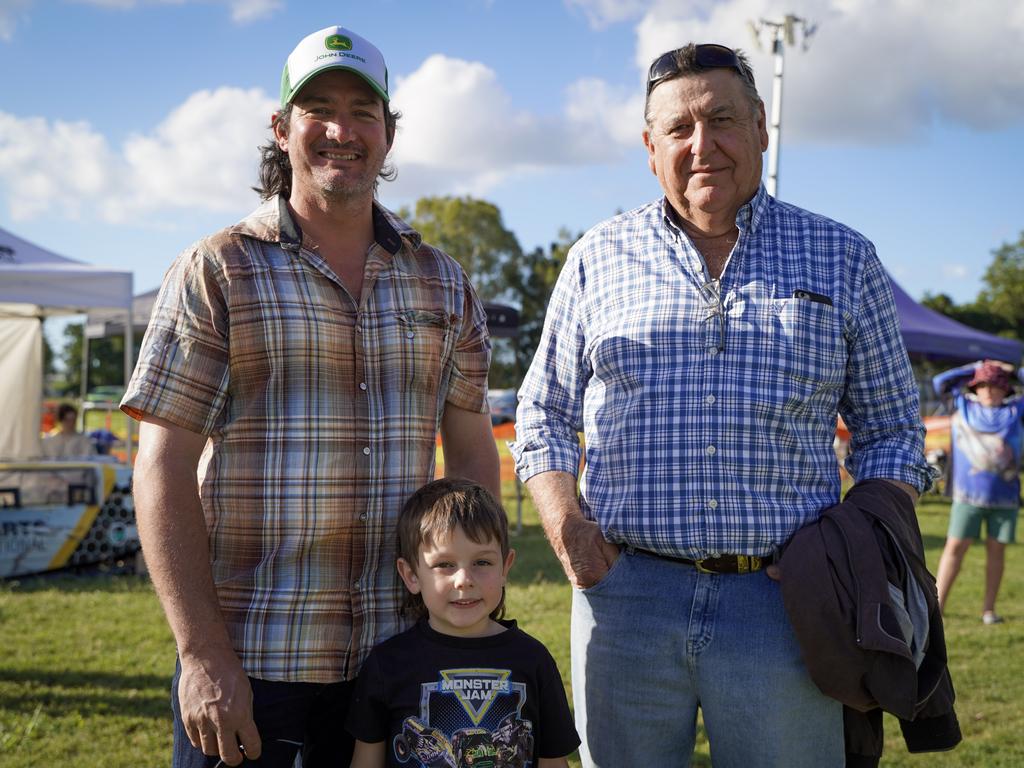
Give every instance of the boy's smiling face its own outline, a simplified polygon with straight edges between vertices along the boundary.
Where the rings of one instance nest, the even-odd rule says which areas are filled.
[[[495,538],[480,544],[469,538],[461,527],[456,527],[449,538],[420,544],[418,561],[413,565],[402,559],[398,559],[398,570],[406,586],[414,594],[420,594],[428,612],[430,627],[442,634],[467,637],[487,636],[502,631],[502,627],[489,617],[500,601],[507,576],[516,555],[513,549],[503,559],[500,544]]]

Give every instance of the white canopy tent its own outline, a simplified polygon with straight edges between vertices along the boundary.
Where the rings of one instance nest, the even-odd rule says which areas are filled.
[[[89,312],[86,319],[85,334],[85,339],[99,339],[107,337],[123,335],[125,330],[125,320],[126,316],[123,310],[111,310],[97,309]],[[143,336],[149,324],[153,307],[160,289],[153,289],[147,292],[135,296],[132,303],[132,322],[133,332],[136,337]]]
[[[0,421],[0,459],[19,460],[34,458],[40,455],[39,425],[42,407],[42,320],[48,316],[82,314],[92,309],[103,308],[121,310],[127,317],[131,310],[133,287],[132,273],[93,266],[58,255],[22,239],[0,228],[0,401],[4,406],[4,414]],[[132,324],[128,322],[124,325],[126,379],[132,371]],[[131,461],[132,427],[129,419],[128,456]]]

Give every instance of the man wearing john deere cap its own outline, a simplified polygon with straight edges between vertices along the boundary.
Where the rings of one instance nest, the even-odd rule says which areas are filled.
[[[261,206],[246,219],[187,248],[168,271],[122,409],[142,422],[135,480],[137,515],[147,563],[177,642],[179,665],[173,684],[175,768],[237,764],[259,758],[260,766],[291,766],[298,750],[305,768],[349,765],[352,743],[343,728],[352,682],[372,645],[402,630],[394,563],[394,525],[403,500],[433,476],[436,433],[443,435],[446,474],[474,479],[498,493],[498,459],[485,403],[490,353],[483,309],[461,267],[374,200],[378,177],[391,178],[386,159],[394,138],[397,115],[389,107],[389,75],[378,48],[347,29],[332,26],[304,38],[286,60],[281,87],[281,108],[272,119],[273,139],[262,149]]]

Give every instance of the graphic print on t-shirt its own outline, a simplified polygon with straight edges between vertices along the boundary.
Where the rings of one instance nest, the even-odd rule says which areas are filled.
[[[420,717],[406,717],[401,733],[394,738],[392,747],[399,761],[424,768],[532,768],[533,738],[533,723],[520,717],[526,699],[526,685],[510,681],[510,671],[486,668],[441,669],[437,681],[421,684]]]

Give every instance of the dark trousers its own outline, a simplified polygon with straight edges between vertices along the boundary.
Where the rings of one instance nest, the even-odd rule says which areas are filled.
[[[355,681],[325,684],[269,681],[249,678],[253,691],[253,715],[262,743],[262,754],[258,760],[244,760],[241,766],[259,766],[263,768],[292,768],[297,755],[301,754],[301,768],[336,768],[350,765],[355,741],[344,728]],[[174,724],[173,768],[214,768],[219,765],[219,757],[203,755],[201,748],[191,746],[183,725],[178,698],[178,684],[182,669],[177,663],[171,689],[171,695]]]

